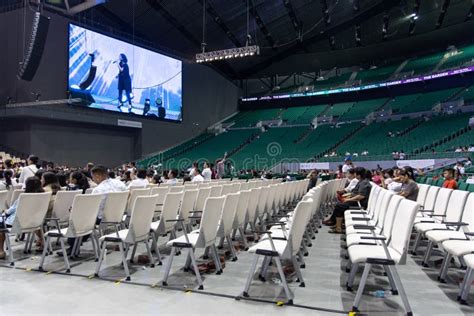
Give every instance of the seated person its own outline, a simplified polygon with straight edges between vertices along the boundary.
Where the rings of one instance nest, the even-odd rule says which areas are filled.
[[[177,174],[177,170],[173,169],[170,169],[168,173],[168,178],[165,183],[168,184],[172,185],[176,185],[178,183]]]
[[[457,182],[455,179],[455,172],[453,168],[448,168],[443,171],[443,176],[445,180],[443,183],[442,187],[445,188],[453,189],[457,189]]]
[[[139,169],[133,171],[131,176],[133,180],[128,184],[128,188],[135,187],[146,187],[149,183],[147,179],[146,180],[147,175],[147,171],[144,169]]]
[[[18,208],[19,199],[17,199],[11,206],[8,210],[4,211],[0,219],[0,228],[6,228],[12,227],[16,216],[17,206]],[[25,193],[40,193],[44,192],[41,183],[40,179],[36,177],[30,177],[25,180]],[[5,238],[8,238],[4,232],[0,232],[0,259],[4,259],[6,256],[4,249]],[[42,241],[42,237],[38,230],[37,235],[42,242],[38,245],[38,251],[42,251],[43,245]]]
[[[72,190],[70,191],[77,190],[82,190],[82,194],[85,194],[86,191],[89,187],[89,182],[87,178],[82,171],[75,171],[70,174],[69,183],[67,190]]]
[[[343,233],[343,228],[344,212],[352,207],[358,207],[360,203],[360,205],[363,209],[367,208],[368,200],[371,190],[371,186],[370,179],[372,175],[371,172],[361,167],[355,167],[355,173],[356,177],[359,181],[351,196],[346,198],[343,203],[338,202],[335,207],[333,213],[329,219],[323,222],[326,225],[334,226],[330,233],[334,233],[339,234]]]
[[[417,199],[419,189],[417,184],[413,179],[414,176],[412,168],[408,167],[404,167],[406,168],[401,169],[399,175],[402,184],[401,189],[399,195],[404,197],[409,200],[416,201]]]
[[[349,181],[348,184],[344,189],[337,192],[339,201],[343,202],[346,197],[350,197],[353,191],[356,187],[359,181],[356,176],[355,174],[355,170],[356,169],[352,168],[348,170],[346,174]]]
[[[196,167],[193,171],[192,178],[191,182],[203,182],[204,180],[204,179],[201,174],[199,169],[197,168]]]
[[[387,185],[387,189],[389,190],[397,193],[400,192],[402,184],[400,179],[399,177],[400,169],[396,168],[393,171],[393,176],[392,181],[388,184]]]

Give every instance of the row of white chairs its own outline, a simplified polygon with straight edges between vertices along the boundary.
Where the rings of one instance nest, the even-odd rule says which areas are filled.
[[[471,256],[474,251],[474,193],[458,190],[454,190],[423,184],[419,184],[420,191],[418,199],[422,207],[418,213],[413,228],[416,233],[412,254],[416,255],[420,252],[419,247],[422,241],[426,240],[427,244],[423,258],[422,265],[428,268],[435,246],[443,253],[443,262],[439,273],[438,280],[443,283],[446,282],[446,279],[452,258],[457,258],[461,267],[467,267],[467,271],[459,292],[458,300],[465,305],[467,296],[469,292],[473,276],[472,270],[473,266]]]

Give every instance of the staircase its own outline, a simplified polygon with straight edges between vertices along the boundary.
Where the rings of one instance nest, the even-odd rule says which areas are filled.
[[[337,148],[345,142],[350,139],[366,126],[365,124],[361,124],[360,126],[346,135],[336,143],[328,149],[317,155],[316,158],[320,158],[324,156],[324,154],[329,153],[336,150]]]
[[[253,134],[243,142],[236,147],[227,152],[227,157],[230,157],[235,154],[239,152],[254,141],[255,141],[255,139],[263,133],[259,132],[258,132]]]
[[[418,127],[419,126],[424,122],[426,122],[422,119],[421,119],[401,132],[399,133],[401,134],[396,135],[396,137],[403,136],[407,134]]]
[[[299,144],[303,142],[311,133],[313,129],[311,128],[309,128],[306,130],[296,139],[294,141],[295,144]]]

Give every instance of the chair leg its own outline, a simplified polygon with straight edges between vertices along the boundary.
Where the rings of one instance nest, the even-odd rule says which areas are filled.
[[[49,246],[51,238],[51,237],[48,236],[46,239],[43,249],[42,255],[40,260],[40,264],[39,265],[38,270],[43,271],[43,266],[44,262]]]
[[[24,252],[24,254],[28,253],[29,242],[31,235],[31,233],[26,233],[26,239],[23,252]]]
[[[259,257],[257,254],[254,254],[254,257],[252,263],[247,280],[243,293],[244,298],[249,296],[248,293],[251,283],[254,274],[256,269]]]
[[[288,286],[284,272],[282,266],[281,262],[279,257],[274,257],[279,274],[288,300],[287,304],[292,305],[293,303],[293,297],[288,287]]]
[[[222,249],[224,245],[224,243],[225,237],[221,237],[218,245],[218,249]]]
[[[416,236],[415,241],[413,247],[412,254],[415,255],[416,255],[416,251],[418,247],[421,240],[422,234],[421,232],[418,232]]]
[[[66,267],[67,268],[66,273],[70,273],[70,267],[69,260],[68,258],[66,249],[64,244],[64,240],[62,237],[60,240],[61,250],[62,248],[63,257]]]
[[[93,231],[91,235],[91,242],[92,244],[95,257],[95,261],[99,260],[98,259],[99,253],[98,244],[96,244],[96,235],[94,231]]]
[[[295,256],[292,256],[292,263],[297,275],[298,279],[298,280],[300,283],[299,287],[305,287],[305,284],[301,270]]]
[[[146,248],[147,252],[150,259],[150,265],[153,269],[155,266],[155,260],[153,256],[152,255],[149,243],[149,241],[147,240],[144,241]]]
[[[130,260],[131,263],[135,262],[134,261],[135,256],[138,245],[138,243],[134,243],[136,244],[133,244],[133,248]],[[124,255],[127,256],[127,255],[128,254]]]
[[[198,281],[199,287],[197,288],[201,290],[204,289],[201,276],[199,270],[196,260],[194,252],[194,248],[190,247],[192,248],[189,248],[189,252],[191,259],[194,271],[195,271],[195,274]]]
[[[443,261],[442,266],[438,279],[441,282],[445,282],[445,280],[449,267],[452,256],[450,253],[446,253],[444,258]]]
[[[304,258],[303,251],[302,253],[301,248],[298,252],[299,261],[301,262],[300,264],[300,268],[303,269],[306,267],[305,262],[303,256]]]
[[[106,248],[107,242],[103,241],[101,250],[99,258],[96,266],[95,275],[97,278],[99,275],[99,273],[102,262],[105,256],[106,250]]]
[[[367,263],[366,262],[364,269],[357,293],[353,304],[352,311],[358,311],[358,309],[362,296],[368,277],[369,273],[371,269],[371,264]]]
[[[244,249],[247,250],[248,250],[249,247],[248,246],[247,240],[245,235],[244,230],[242,227],[239,227],[239,233],[241,237],[242,241],[244,245]]]
[[[400,278],[396,269],[394,266],[387,266],[387,269],[390,270],[391,274],[392,275],[397,288],[400,295],[406,311],[407,315],[412,315],[412,312],[411,307],[409,303],[408,298],[405,291]]]
[[[431,257],[432,250],[434,245],[433,241],[430,240],[427,247],[423,260],[422,264],[424,267],[428,267],[429,258]]]
[[[209,251],[210,251],[209,247],[206,247],[203,255],[203,259],[208,259],[209,257]]]
[[[212,244],[211,246],[215,263],[216,267],[216,274],[218,275],[222,274],[223,270],[220,262],[220,258],[218,254],[217,249],[215,245],[216,244]]]
[[[265,256],[263,260],[259,276],[259,279],[263,282],[267,281],[266,280],[266,277],[268,269],[270,265],[272,258],[269,256]]]
[[[192,262],[191,259],[190,253],[188,251],[188,254],[186,258],[185,266],[184,267],[184,271],[187,272],[190,270]]]
[[[358,270],[359,265],[356,263],[352,263],[351,266],[350,275],[349,273],[348,279],[346,284],[346,288],[348,291],[352,291],[353,289],[353,285],[356,274]]]
[[[127,260],[125,256],[124,246],[122,242],[120,242],[119,245],[120,251],[122,258],[122,260],[124,268],[126,275],[126,280],[128,281],[132,280],[131,279],[128,266]]]
[[[232,242],[232,240],[230,236],[231,235],[228,235],[224,238],[226,239],[228,244],[229,244],[229,246],[232,256],[232,261],[237,261],[238,259],[236,253],[236,251]]]
[[[162,265],[161,255],[159,250],[157,242],[157,238],[156,234],[152,233],[151,232],[152,242],[152,246],[155,251],[155,253],[158,259],[158,265]]]
[[[14,266],[14,260],[12,247],[10,242],[8,230],[7,232],[6,230],[5,235],[5,240],[6,246],[8,250],[8,252],[9,262],[10,266]]]
[[[392,294],[396,295],[398,294],[398,290],[397,285],[394,279],[391,271],[389,268],[389,266],[385,266],[385,265],[383,266],[389,280],[389,282],[391,286],[392,290]]]
[[[469,268],[466,271],[466,273],[464,279],[464,285],[461,289],[460,296],[460,303],[462,304],[466,304],[466,301],[469,294],[472,283],[474,279],[474,270]]]
[[[166,264],[165,271],[164,280],[163,278],[162,284],[163,286],[167,286],[167,280],[171,269],[172,263],[174,257],[176,252],[176,248],[174,247],[172,247],[170,255]]]

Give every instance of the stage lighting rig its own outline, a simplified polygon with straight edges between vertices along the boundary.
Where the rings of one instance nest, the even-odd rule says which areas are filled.
[[[218,60],[222,60],[229,59],[245,57],[259,55],[261,49],[256,44],[252,46],[248,46],[237,48],[227,49],[215,51],[205,52],[196,54],[196,63],[210,62]]]

